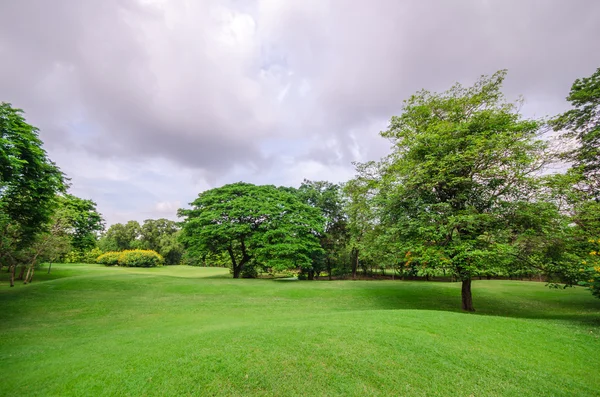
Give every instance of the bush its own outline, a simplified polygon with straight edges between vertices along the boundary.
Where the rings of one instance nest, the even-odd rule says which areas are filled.
[[[119,266],[134,267],[153,267],[160,266],[164,264],[164,260],[162,256],[156,252],[151,250],[143,250],[137,249],[135,250],[128,250],[121,252],[118,258],[118,262]]]
[[[118,264],[119,258],[121,253],[119,252],[108,252],[101,255],[96,258],[96,263],[101,264],[103,264],[107,266],[113,266]]]

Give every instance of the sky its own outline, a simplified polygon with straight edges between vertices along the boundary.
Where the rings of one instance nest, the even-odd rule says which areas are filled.
[[[94,200],[108,224],[162,217],[176,219],[176,209],[187,206],[202,191],[236,181],[297,187],[304,179],[342,182],[354,176],[353,161],[377,160],[389,152],[389,143],[379,136],[391,117],[400,113],[403,100],[419,90],[444,91],[456,82],[469,84],[500,69],[509,69],[503,90],[510,100],[524,96],[523,117],[548,117],[569,108],[565,98],[574,79],[591,75],[600,65],[600,1],[594,0],[191,0],[0,0],[0,100],[25,110],[27,121],[38,127],[48,155],[71,178],[71,194]]]

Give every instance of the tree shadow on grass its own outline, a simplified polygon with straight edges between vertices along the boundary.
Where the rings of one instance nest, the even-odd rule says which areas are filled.
[[[520,282],[505,282],[504,286],[493,285],[494,281],[485,281],[486,284],[473,282],[473,301],[476,310],[473,315],[550,320],[559,320],[593,326],[600,326],[600,300],[593,297],[581,288],[551,289],[538,283]],[[373,304],[377,305],[380,309],[399,310],[433,310],[465,313],[461,308],[460,283],[448,283],[444,285],[437,283],[405,282],[400,281],[381,286],[366,287],[363,293],[371,299]]]

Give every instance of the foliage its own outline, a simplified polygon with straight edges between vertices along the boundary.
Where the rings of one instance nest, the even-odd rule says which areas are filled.
[[[589,77],[578,79],[574,82],[567,98],[574,108],[564,113],[552,120],[551,124],[556,131],[566,130],[564,136],[575,141],[575,148],[564,153],[564,158],[573,163],[573,169],[582,177],[576,187],[586,192],[590,199],[600,199],[600,67]]]
[[[38,233],[48,231],[56,204],[56,195],[66,189],[65,176],[48,157],[38,136],[38,130],[26,122],[20,109],[13,108],[7,103],[0,103],[0,231],[2,240],[0,244],[0,264],[9,264],[14,272],[18,251],[29,248],[35,241]]]
[[[96,258],[96,263],[101,264],[103,264],[107,266],[114,266],[119,264],[119,258],[121,254],[121,252],[110,251],[100,255]]]
[[[164,264],[164,260],[161,255],[154,251],[150,250],[143,250],[138,249],[134,250],[126,250],[120,253],[118,262],[119,266],[132,267],[153,267],[160,266]]]
[[[342,189],[340,185],[325,181],[316,181],[304,180],[300,187],[296,193],[304,203],[320,210],[321,214],[325,220],[324,231],[320,237],[320,242],[323,252],[316,252],[312,259],[310,267],[301,270],[307,273],[307,279],[312,279],[325,269],[331,277],[334,268],[340,265],[339,260],[348,242],[347,219],[344,210],[344,199],[342,193]]]
[[[72,247],[76,250],[81,252],[88,251],[96,246],[98,235],[104,228],[104,221],[101,215],[96,208],[96,204],[93,200],[82,199],[70,194],[65,194],[58,197],[58,207],[54,216],[65,226],[65,233],[69,236]]]
[[[102,264],[109,266],[117,265],[127,267],[152,267],[161,266],[164,264],[164,260],[161,255],[154,251],[148,250],[134,249],[136,250],[127,250],[119,252],[107,252],[97,257],[96,262]]]
[[[123,224],[119,223],[111,225],[99,241],[98,246],[104,251],[119,251],[142,248],[141,237],[141,226],[137,221],[133,220]]]
[[[65,256],[64,261],[67,263],[86,263],[90,264],[97,263],[97,258],[103,253],[101,249],[97,247],[91,249],[86,251],[72,250]]]
[[[140,231],[140,237],[141,247],[156,251],[163,256],[167,265],[175,265],[181,263],[183,255],[183,247],[178,238],[179,232],[179,227],[176,222],[162,218],[157,220],[149,219],[145,220]]]
[[[470,281],[474,275],[491,266],[509,266],[515,263],[514,235],[512,227],[520,209],[528,207],[537,185],[535,174],[544,164],[545,143],[538,138],[540,124],[533,120],[523,120],[517,112],[517,105],[505,102],[500,90],[505,74],[503,70],[490,77],[484,76],[471,87],[456,85],[446,92],[439,94],[421,91],[405,101],[402,114],[392,118],[388,130],[380,134],[392,142],[392,154],[379,165],[379,181],[373,206],[380,209],[375,223],[382,225],[390,236],[389,241],[395,241],[395,251],[405,266],[440,267],[450,269],[455,277],[463,281],[463,310],[473,310],[470,287]],[[523,231],[534,233],[526,224],[522,224]]]
[[[233,277],[238,279],[246,265],[252,261],[259,265],[277,270],[310,266],[313,256],[322,250],[319,244],[319,236],[323,231],[324,221],[319,210],[302,203],[294,193],[272,186],[257,186],[241,182],[209,190],[200,194],[192,204],[192,209],[180,209],[178,215],[184,218],[181,240],[189,251],[198,257],[204,257],[207,253],[220,254],[227,253],[230,259]]]
[[[583,276],[579,284],[588,288],[595,297],[600,298],[600,239],[595,240],[590,238],[589,242],[595,246],[589,253],[587,260],[582,261],[582,267],[580,270]]]
[[[98,242],[98,246],[104,251],[119,251],[131,249],[144,249],[156,251],[163,256],[167,265],[173,265],[181,263],[184,251],[178,237],[179,233],[179,227],[176,222],[163,218],[158,220],[148,219],[141,225],[136,221],[130,221],[125,224],[118,223],[111,225],[107,231]]]

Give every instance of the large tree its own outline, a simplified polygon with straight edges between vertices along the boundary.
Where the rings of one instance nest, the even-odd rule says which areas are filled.
[[[574,254],[578,254],[582,258],[581,262],[588,271],[579,274],[584,277],[581,283],[588,285],[596,295],[600,297],[598,289],[594,290],[593,285],[597,286],[600,279],[600,267],[593,265],[595,258],[587,258],[590,252],[597,253],[597,241],[600,236],[600,67],[591,76],[575,80],[567,97],[573,108],[551,120],[552,126],[566,141],[563,147],[570,148],[562,153],[562,158],[568,161],[571,166],[565,175],[555,175],[551,180],[554,196],[562,199],[565,204],[565,208],[571,215],[571,222],[577,226],[572,229],[577,243],[571,247]],[[597,280],[590,284],[589,279]]]
[[[180,209],[178,215],[184,218],[181,238],[188,250],[200,258],[209,253],[217,254],[226,253],[230,258],[233,277],[238,279],[247,266],[251,263],[278,270],[310,266],[314,254],[321,251],[319,236],[323,232],[324,220],[318,209],[301,202],[297,195],[284,189],[268,185],[262,186],[239,182],[203,192],[191,203],[192,209]]]
[[[574,141],[575,145],[571,149],[564,152],[564,158],[571,162],[573,170],[581,177],[576,186],[586,192],[589,198],[599,201],[600,197],[600,67],[591,76],[575,80],[567,97],[573,108],[560,115],[550,122],[555,130],[563,132],[565,137]]]
[[[539,139],[540,125],[537,121],[522,119],[518,112],[518,106],[505,101],[501,92],[505,71],[501,71],[490,77],[483,76],[471,88],[457,84],[444,93],[419,92],[405,101],[401,115],[392,118],[388,129],[380,134],[391,141],[393,152],[381,166],[381,185],[378,194],[378,202],[382,209],[378,222],[387,227],[395,234],[404,264],[417,263],[421,266],[449,268],[462,283],[462,309],[473,312],[471,285],[472,277],[487,268],[494,266],[506,266],[516,263],[515,256],[514,235],[510,225],[522,203],[530,202],[535,188],[536,174],[544,164],[545,143]]]
[[[16,263],[15,252],[26,249],[33,244],[38,233],[42,232],[49,227],[51,218],[57,205],[57,194],[64,191],[66,187],[64,175],[48,157],[38,136],[38,129],[27,123],[20,109],[16,109],[7,103],[0,103],[0,233],[2,241],[0,245],[0,263],[10,265],[13,276]]]

